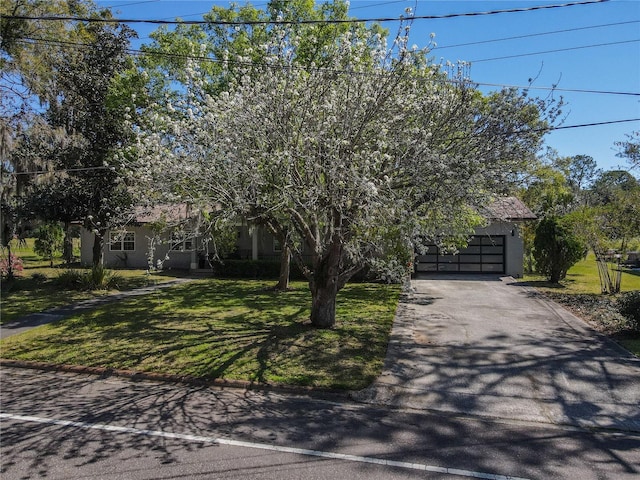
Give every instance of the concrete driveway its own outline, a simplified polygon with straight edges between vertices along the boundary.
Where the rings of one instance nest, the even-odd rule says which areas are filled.
[[[373,385],[354,396],[361,401],[406,407],[486,416],[507,419],[556,423],[588,427],[606,427],[640,432],[640,360],[589,328],[586,324],[558,305],[537,295],[533,289],[520,285],[510,277],[466,276],[422,277],[413,281],[415,292],[404,298],[397,312],[383,374]]]

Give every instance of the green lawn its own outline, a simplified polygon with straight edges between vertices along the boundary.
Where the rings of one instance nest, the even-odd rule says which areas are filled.
[[[540,275],[525,275],[524,280],[533,285],[540,288],[570,294],[601,294],[601,288],[598,273],[598,268],[593,254],[590,254],[571,268],[568,273],[566,279],[562,281],[560,285],[555,285],[548,282]],[[629,270],[624,270],[622,274],[621,289],[623,292],[636,290],[640,290],[640,273]]]
[[[72,303],[110,293],[104,290],[87,291],[66,289],[57,284],[55,280],[67,267],[60,258],[54,258],[54,268],[50,267],[49,261],[41,258],[33,252],[33,239],[27,239],[26,246],[12,246],[12,252],[23,260],[23,269],[11,283],[3,279],[0,302],[0,323],[8,323],[25,315]],[[138,270],[128,269],[113,271],[120,279],[117,283],[118,290],[127,290],[143,286],[148,284],[170,280],[178,274],[173,272],[149,275],[145,270]],[[73,267],[83,271],[87,271],[77,265]]]
[[[209,379],[218,378],[330,388],[360,389],[369,384],[381,371],[400,290],[400,286],[372,284],[349,284],[339,294],[336,329],[319,331],[303,323],[309,316],[310,294],[306,283],[294,282],[292,291],[277,293],[266,289],[274,282],[204,279],[137,298],[105,306],[58,323],[43,326],[21,335],[5,339],[0,344],[3,358],[186,375]]]

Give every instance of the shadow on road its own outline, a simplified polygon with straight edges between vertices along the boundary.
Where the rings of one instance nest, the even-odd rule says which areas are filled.
[[[133,428],[227,438],[327,451],[346,451],[355,455],[371,455],[420,462],[426,458],[435,465],[450,465],[455,461],[461,469],[470,464],[475,470],[496,471],[495,457],[486,450],[497,451],[510,462],[506,467],[509,473],[538,478],[550,478],[557,475],[557,468],[588,463],[593,472],[637,473],[637,466],[624,459],[626,454],[640,448],[640,438],[620,436],[608,438],[604,449],[599,436],[544,428],[524,429],[517,425],[497,425],[479,419],[471,421],[453,416],[431,416],[425,413],[370,407],[356,407],[301,397],[169,384],[161,384],[65,374],[16,373],[4,370],[4,386],[12,390],[3,394],[3,411],[95,424],[122,425]],[[180,463],[184,451],[218,447],[199,442],[188,442],[145,435],[120,434],[71,426],[41,425],[3,420],[1,474],[17,473],[15,469],[22,469],[18,478],[44,477],[55,472],[61,457],[80,467],[90,467],[115,456],[133,472],[138,458],[153,456],[159,468]],[[230,472],[228,464],[212,462],[208,474],[222,476]],[[242,476],[242,467],[233,466],[234,474]],[[281,465],[282,468],[295,469],[297,465]],[[455,355],[454,349],[441,353]],[[494,370],[499,374],[501,366],[497,365]],[[362,464],[362,469],[373,468]]]

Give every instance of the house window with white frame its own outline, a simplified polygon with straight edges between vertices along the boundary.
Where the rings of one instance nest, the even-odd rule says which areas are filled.
[[[114,232],[110,232],[109,245],[110,251],[135,251],[135,232],[122,232],[116,231]]]

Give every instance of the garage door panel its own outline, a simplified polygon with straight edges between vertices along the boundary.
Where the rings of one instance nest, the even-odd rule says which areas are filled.
[[[460,266],[459,271],[462,273],[480,273],[482,272],[481,268],[482,266],[481,265],[477,263],[473,264],[467,264],[461,263]]]
[[[481,244],[484,245],[503,245],[504,243],[504,236],[484,236],[482,237],[481,238]]]
[[[429,254],[418,256],[415,268],[417,272],[441,272],[480,273],[505,273],[505,236],[476,236],[470,239],[469,247],[460,250],[457,255],[441,254],[435,245],[429,246]]]
[[[482,264],[482,272],[485,273],[502,273],[504,272],[504,268],[502,264]]]

